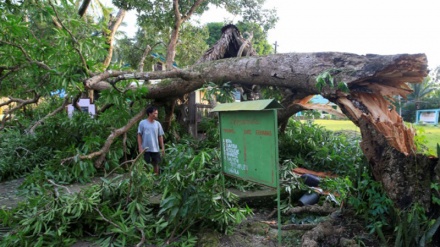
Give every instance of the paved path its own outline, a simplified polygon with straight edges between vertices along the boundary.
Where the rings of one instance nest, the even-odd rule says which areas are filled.
[[[21,198],[18,194],[18,188],[22,183],[24,180],[24,178],[19,178],[21,179],[17,179],[0,183],[0,208],[6,207],[4,208],[9,209],[10,209],[17,205],[19,201],[20,201],[24,198]]]

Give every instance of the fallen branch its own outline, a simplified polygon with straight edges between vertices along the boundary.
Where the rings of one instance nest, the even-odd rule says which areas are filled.
[[[130,119],[126,125],[120,128],[113,131],[112,132],[108,137],[106,141],[100,150],[89,154],[87,155],[81,155],[78,157],[80,160],[91,159],[98,157],[95,161],[95,167],[99,169],[104,161],[106,155],[115,139],[130,130],[130,128],[136,124],[138,122],[144,117],[146,113],[145,110],[141,110],[137,115]],[[68,161],[74,160],[77,156],[73,156],[62,160],[61,164],[63,164]]]
[[[60,187],[66,190],[67,190],[68,193],[71,194],[71,191],[65,186],[56,184],[53,180],[49,179],[47,181],[51,184],[55,186],[56,187]],[[57,188],[55,188],[55,193],[58,198],[59,196],[59,194]]]
[[[97,212],[98,212],[98,213],[102,218],[103,220],[109,223],[117,228],[121,230],[121,228],[115,223],[105,218],[104,216],[99,209],[95,207],[96,208],[92,208]]]
[[[318,244],[320,240],[324,239],[328,236],[337,235],[339,235],[345,230],[341,227],[337,228],[332,225],[333,221],[334,220],[329,220],[320,223],[315,227],[305,233],[302,237],[302,245],[300,246],[319,246]]]
[[[289,215],[291,214],[294,214],[309,213],[321,215],[327,215],[332,213],[338,210],[340,208],[336,208],[332,207],[328,204],[325,204],[321,206],[319,205],[310,205],[299,207],[295,207],[288,210],[284,213]]]
[[[281,227],[281,230],[310,230],[316,227],[318,225],[316,224],[290,224],[286,225],[282,225]],[[270,228],[274,229],[278,229],[278,225],[275,223],[270,222],[262,221],[262,223],[268,224]]]
[[[67,105],[69,102],[69,97],[66,96],[64,101],[61,106],[56,109],[52,112],[45,116],[39,120],[29,129],[28,133],[33,134],[34,134],[36,128],[42,124],[45,120],[52,116],[53,116],[58,113],[64,110]]]
[[[20,109],[24,106],[30,104],[37,103],[40,97],[40,95],[35,92],[34,93],[34,98],[25,100],[24,99],[9,97],[9,100],[5,102],[0,104],[0,107],[6,105],[8,105],[14,103],[18,103],[16,106],[4,112],[5,115],[10,114]]]
[[[137,245],[136,243],[135,247],[140,247],[144,246],[145,240],[146,240],[145,238],[145,234],[143,230],[137,227],[136,228],[137,230],[141,232],[141,240]]]

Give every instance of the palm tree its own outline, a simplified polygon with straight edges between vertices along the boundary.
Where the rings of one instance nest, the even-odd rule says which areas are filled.
[[[409,95],[408,96],[407,102],[411,102],[415,103],[417,111],[419,109],[421,101],[423,103],[423,99],[429,96],[435,91],[440,88],[438,83],[434,80],[432,80],[430,76],[428,76],[424,78],[424,80],[420,83],[411,83],[410,85],[411,89],[412,87],[413,93]]]

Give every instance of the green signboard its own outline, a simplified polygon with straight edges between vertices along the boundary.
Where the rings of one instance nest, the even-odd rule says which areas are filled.
[[[218,111],[220,115],[220,129],[223,173],[272,187],[277,187],[278,183],[278,137],[277,118],[276,111],[272,108],[281,108],[282,106],[273,100],[262,100],[238,103],[223,104],[213,109],[213,111]]]

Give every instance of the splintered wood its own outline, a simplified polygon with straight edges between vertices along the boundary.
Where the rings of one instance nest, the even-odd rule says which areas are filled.
[[[339,97],[338,102],[343,105],[347,113],[350,114],[352,119],[358,120],[361,118],[365,118],[373,125],[375,129],[386,137],[388,144],[406,155],[413,153],[416,149],[414,141],[415,132],[413,128],[406,127],[400,115],[395,111],[395,107],[383,96],[390,97],[397,94],[405,97],[410,91],[407,85],[401,88],[394,88],[387,85],[373,84],[366,85],[373,93],[352,93],[350,99],[346,97]]]
[[[345,117],[345,116],[340,110],[336,109],[333,108],[332,105],[328,104],[315,104],[307,103],[316,95],[310,95],[302,99],[297,102],[295,102],[295,104],[300,105],[303,109],[312,110],[319,110],[327,112],[333,115],[335,115],[341,117]]]

